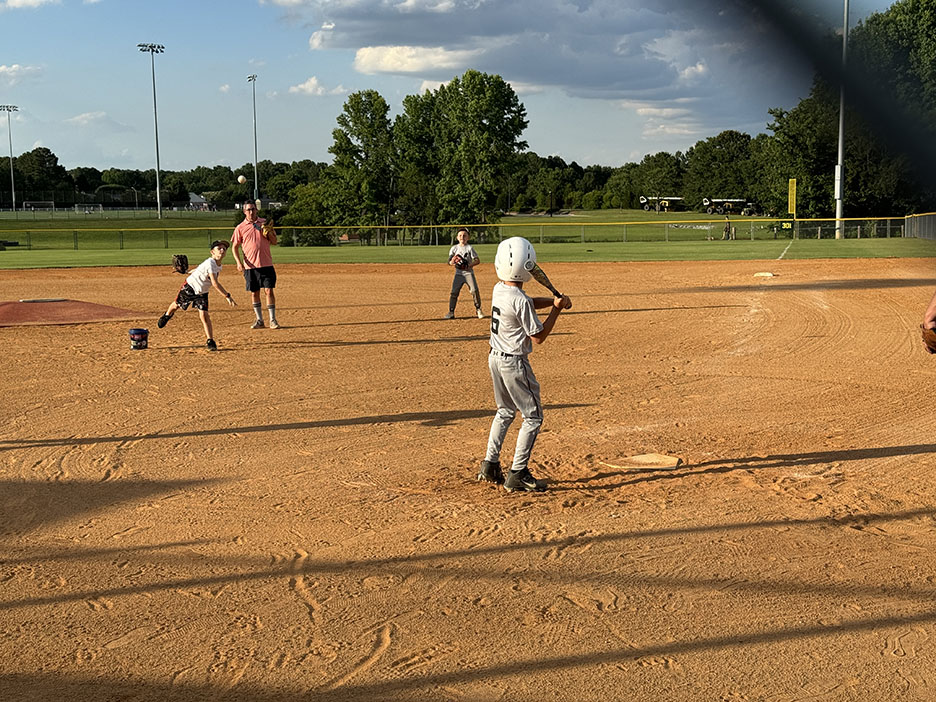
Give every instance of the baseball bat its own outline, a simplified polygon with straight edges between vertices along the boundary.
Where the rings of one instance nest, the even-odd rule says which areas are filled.
[[[534,262],[529,270],[533,278],[540,284],[548,290],[557,298],[563,297],[561,293],[555,288],[543,270],[536,264]]]

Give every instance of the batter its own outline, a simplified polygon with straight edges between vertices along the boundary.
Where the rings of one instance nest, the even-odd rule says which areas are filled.
[[[572,306],[569,296],[532,298],[521,289],[531,276],[528,267],[536,262],[535,250],[528,240],[518,237],[503,240],[498,247],[495,259],[495,268],[499,281],[493,289],[491,304],[491,323],[489,365],[497,408],[490,431],[485,459],[481,463],[477,480],[502,484],[507,491],[524,491],[537,492],[545,490],[546,482],[535,478],[528,469],[529,460],[543,420],[540,387],[527,358],[534,344],[542,344],[551,332],[562,310]],[[499,460],[506,433],[518,410],[523,419],[518,436],[511,468],[505,479]],[[550,312],[542,323],[534,310],[548,307]]]

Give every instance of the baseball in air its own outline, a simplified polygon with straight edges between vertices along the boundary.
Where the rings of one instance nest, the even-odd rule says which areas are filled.
[[[245,176],[243,175],[239,175],[237,179],[237,180],[240,184],[244,184],[246,181],[247,180]]]

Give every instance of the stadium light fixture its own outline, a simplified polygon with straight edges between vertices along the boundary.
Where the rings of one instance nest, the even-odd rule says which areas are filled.
[[[254,150],[254,191],[253,189],[254,200],[259,208],[258,168],[257,126],[256,111],[256,86],[257,74],[251,74],[247,76],[247,81],[251,83],[252,88],[253,106],[253,128]]]
[[[10,177],[12,197],[12,209],[15,215],[16,211],[15,184],[14,178],[13,157],[11,122],[11,113],[19,110],[17,105],[0,105],[0,112],[7,112],[10,161]]]
[[[158,124],[156,94],[155,69],[154,56],[158,53],[164,53],[165,48],[162,44],[148,43],[139,43],[138,47],[141,52],[149,53],[151,57],[151,67],[153,94],[154,124],[155,132],[156,172],[156,186],[157,214],[159,219],[161,219],[160,167],[159,156]]]
[[[844,239],[843,215],[844,165],[844,139],[845,117],[845,76],[847,57],[847,44],[849,5],[849,0],[844,0],[844,12],[842,46],[842,78],[840,88],[839,123],[838,130],[838,147],[837,162],[834,175],[834,192],[836,204],[836,210],[835,239]]]

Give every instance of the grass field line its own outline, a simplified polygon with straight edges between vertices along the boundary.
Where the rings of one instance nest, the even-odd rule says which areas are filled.
[[[779,256],[777,260],[782,260],[789,249],[792,245],[793,241],[791,240],[790,242],[784,249]]]

